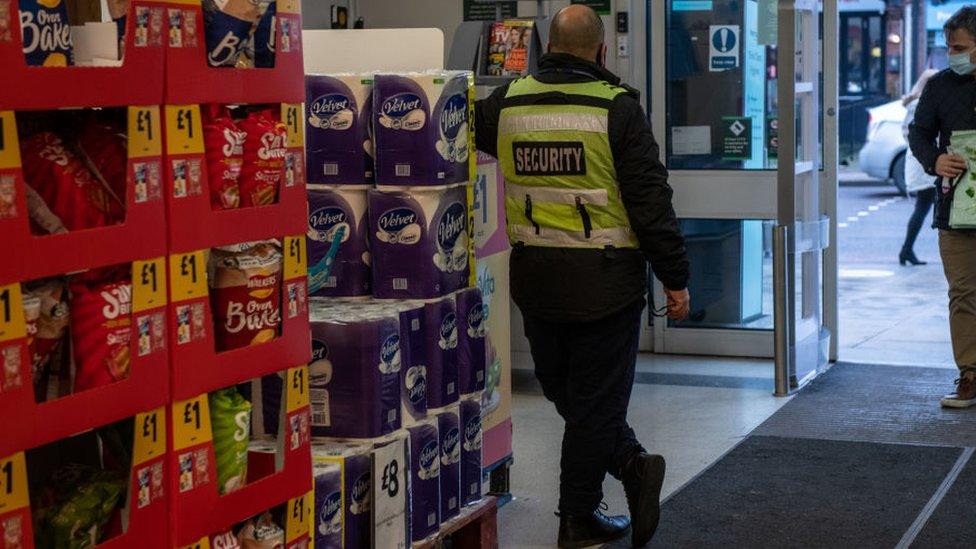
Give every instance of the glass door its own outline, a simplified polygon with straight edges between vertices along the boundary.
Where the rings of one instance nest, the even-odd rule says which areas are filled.
[[[773,247],[774,228],[780,224],[778,168],[781,160],[778,77],[780,73],[776,0],[670,0],[648,2],[648,85],[653,127],[671,176],[675,205],[686,239],[692,266],[691,282],[692,316],[681,323],[649,318],[648,332],[653,338],[655,352],[760,357],[773,357],[775,318]],[[811,205],[828,213],[829,199]],[[664,305],[660,286],[654,293],[658,306]],[[821,124],[814,123],[816,136]]]

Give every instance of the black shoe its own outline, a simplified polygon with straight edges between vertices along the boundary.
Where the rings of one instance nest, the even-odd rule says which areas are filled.
[[[630,526],[630,519],[625,516],[606,516],[599,510],[595,510],[592,514],[575,516],[564,514],[560,514],[560,523],[558,539],[558,547],[562,549],[580,548],[607,543],[623,537]]]
[[[915,255],[913,251],[902,251],[899,255],[899,261],[902,266],[905,266],[906,264],[910,264],[914,266],[927,265],[927,262],[922,261],[918,259]]]
[[[633,525],[632,530],[632,543],[634,547],[643,547],[651,540],[657,528],[660,517],[660,494],[665,476],[666,464],[664,458],[659,455],[652,455],[641,452],[634,457],[624,473],[623,484]]]

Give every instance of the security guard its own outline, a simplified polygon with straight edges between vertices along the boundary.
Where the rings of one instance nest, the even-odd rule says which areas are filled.
[[[625,535],[631,522],[626,516],[605,516],[600,510],[603,481],[607,472],[623,483],[632,521],[632,543],[641,547],[651,539],[658,524],[665,465],[663,457],[646,453],[626,421],[648,284],[646,260],[666,289],[670,319],[683,319],[688,315],[688,260],[672,206],[668,177],[636,91],[620,85],[620,79],[604,68],[606,50],[602,20],[589,6],[573,5],[559,11],[551,23],[549,53],[540,59],[538,74],[516,80],[476,104],[477,148],[498,158],[506,179],[506,210],[509,236],[513,246],[510,269],[512,296],[522,313],[538,379],[545,394],[565,421],[561,461],[558,546],[581,547],[610,541]]]

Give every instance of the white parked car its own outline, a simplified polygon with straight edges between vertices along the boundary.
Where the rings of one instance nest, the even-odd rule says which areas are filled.
[[[902,132],[902,127],[906,114],[906,110],[899,99],[868,110],[869,120],[866,142],[859,153],[859,166],[861,170],[872,177],[891,182],[904,194],[905,188],[904,166],[907,143]]]

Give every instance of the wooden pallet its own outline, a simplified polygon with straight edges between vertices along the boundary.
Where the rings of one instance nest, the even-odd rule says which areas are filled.
[[[478,502],[463,509],[460,515],[441,526],[441,530],[434,536],[423,541],[414,544],[412,549],[441,549],[446,547],[464,549],[498,549],[497,512],[497,499],[491,495]]]

